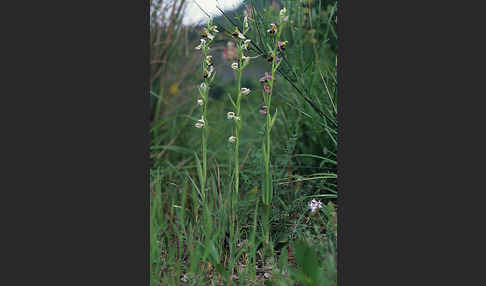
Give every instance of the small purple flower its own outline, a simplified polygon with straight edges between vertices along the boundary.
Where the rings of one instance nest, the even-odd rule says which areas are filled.
[[[269,79],[273,80],[273,77],[266,72],[265,71],[265,76],[261,78],[260,79],[259,81],[263,83],[263,82],[267,82],[268,78]]]
[[[264,85],[264,91],[268,94],[272,93],[271,92],[270,88],[266,85]]]
[[[262,83],[267,81],[267,73],[265,73],[265,76],[259,79],[261,80],[258,80]]]
[[[261,109],[259,111],[260,114],[265,115],[267,112],[267,106],[265,105],[263,105]]]
[[[275,62],[279,62],[280,60],[278,56],[275,56]]]

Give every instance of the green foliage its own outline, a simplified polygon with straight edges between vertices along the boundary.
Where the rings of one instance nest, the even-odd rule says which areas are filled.
[[[152,120],[150,136],[150,156],[153,162],[151,171],[150,232],[151,285],[238,285],[337,285],[337,221],[336,217],[338,129],[337,110],[338,98],[336,60],[337,45],[336,22],[337,1],[310,0],[296,1],[279,1],[287,9],[289,25],[283,29],[281,37],[288,42],[277,71],[271,105],[272,125],[269,168],[272,178],[273,198],[270,203],[271,214],[268,218],[272,248],[270,262],[264,261],[262,215],[265,209],[262,203],[262,182],[265,177],[263,142],[266,136],[265,129],[266,117],[258,112],[263,104],[261,93],[262,85],[257,80],[272,68],[266,59],[271,39],[266,32],[270,23],[277,23],[280,7],[272,9],[271,1],[244,1],[255,8],[248,36],[253,41],[249,53],[253,58],[241,78],[241,85],[252,90],[241,105],[242,126],[239,138],[239,158],[234,162],[234,150],[228,140],[234,124],[226,118],[226,113],[234,110],[236,104],[228,95],[235,97],[237,78],[232,77],[231,61],[221,60],[219,53],[229,39],[235,25],[242,27],[244,7],[214,20],[220,31],[210,52],[214,57],[217,74],[207,98],[208,106],[205,119],[208,123],[206,174],[203,170],[201,151],[201,130],[193,127],[201,112],[195,104],[198,93],[201,59],[193,49],[200,42],[196,28],[180,26],[180,17],[173,18],[173,26],[154,25],[151,31],[153,38],[151,49],[153,55],[161,55],[161,47],[156,44],[159,31],[163,40],[167,39],[167,56],[163,65],[154,61],[150,96],[152,103]],[[313,197],[324,202],[321,210],[311,214],[308,204]],[[239,193],[234,197],[234,168],[239,165]],[[200,190],[204,176],[206,193]],[[174,82],[179,88],[174,94]]]

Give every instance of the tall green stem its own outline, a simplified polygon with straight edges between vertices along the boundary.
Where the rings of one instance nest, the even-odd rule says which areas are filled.
[[[204,196],[205,194],[205,187],[207,172],[207,148],[208,128],[206,112],[207,109],[206,102],[204,102],[203,107],[203,116],[205,121],[205,125],[202,132],[202,173],[201,191]]]
[[[277,56],[278,45],[283,25],[278,28],[272,53],[273,58],[272,61],[271,78],[269,81],[269,93],[264,95],[264,100],[266,107],[266,122],[264,146],[264,164],[265,170],[264,189],[262,193],[262,197],[263,205],[262,212],[264,236],[264,242],[266,255],[270,255],[272,249],[270,239],[270,227],[271,205],[273,194],[273,189],[272,174],[270,168],[271,140],[272,117],[270,113],[271,107],[271,101],[274,87],[275,73],[278,67],[278,64],[276,60]]]
[[[235,223],[236,209],[235,210],[236,203],[236,199],[238,194],[239,188],[239,145],[241,125],[241,120],[235,120],[235,135],[236,139],[234,149],[234,173],[235,177],[234,186],[234,191],[231,195],[232,200],[231,207],[231,229],[230,236],[233,244],[233,240]],[[239,53],[240,57],[239,64],[239,68],[237,74],[237,98],[235,112],[235,116],[240,119],[241,93],[241,79],[242,75],[241,60],[241,50],[239,47]],[[233,254],[231,250],[231,254]]]
[[[210,17],[207,28],[204,29],[203,34],[203,38],[200,45],[195,48],[202,50],[202,67],[204,80],[203,84],[199,88],[201,99],[198,100],[198,104],[202,105],[202,119],[198,121],[196,127],[202,128],[202,142],[201,146],[202,156],[202,169],[200,173],[201,191],[203,201],[206,197],[205,190],[207,174],[207,141],[209,137],[209,129],[207,115],[207,106],[209,99],[209,88],[215,76],[213,73],[214,69],[211,56],[208,57],[209,46],[214,38],[213,33],[218,33],[217,27],[212,25],[212,19]],[[199,103],[202,99],[202,104]]]
[[[202,116],[204,121],[204,126],[202,132],[202,142],[201,146],[202,150],[202,172],[201,189],[201,193],[205,196],[205,187],[207,172],[207,143],[208,131],[207,108],[208,95],[209,87],[209,83],[206,77],[204,81],[206,88],[204,89],[203,96]],[[206,48],[203,48],[203,73],[206,68],[206,59],[207,53]]]
[[[235,163],[234,161],[235,175],[235,193],[238,194],[239,190],[239,147],[241,124],[241,120],[236,120],[235,123],[235,135],[236,139],[234,153]],[[235,114],[238,118],[240,118],[241,90],[241,83],[242,71],[243,70],[239,69],[237,77],[237,98]],[[241,59],[239,62],[239,66],[241,66]]]

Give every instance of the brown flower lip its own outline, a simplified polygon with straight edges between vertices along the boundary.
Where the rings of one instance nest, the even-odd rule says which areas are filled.
[[[271,34],[275,34],[277,31],[277,25],[273,23],[269,25],[271,25],[271,28],[266,31]]]

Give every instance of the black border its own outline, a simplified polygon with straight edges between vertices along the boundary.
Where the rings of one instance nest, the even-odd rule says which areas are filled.
[[[11,16],[5,23],[9,33],[2,38],[3,45],[13,47],[4,53],[11,62],[2,66],[8,71],[3,86],[10,85],[11,89],[2,93],[10,102],[1,105],[10,111],[5,120],[13,132],[4,129],[2,142],[13,141],[7,156],[1,156],[9,171],[2,176],[2,192],[13,197],[0,200],[12,209],[4,216],[11,223],[2,225],[2,250],[2,256],[9,266],[2,271],[2,279],[13,278],[1,285],[149,285],[149,99],[148,94],[149,72],[149,0],[139,1],[82,1],[70,6],[44,2],[18,3],[19,7],[2,7],[2,11]]]
[[[11,17],[2,41],[8,50],[3,65],[8,72],[1,85],[9,90],[2,93],[6,128],[2,130],[2,143],[9,143],[1,160],[7,166],[2,178],[2,211],[11,208],[3,217],[8,221],[2,227],[3,257],[9,263],[2,273],[20,284],[79,285],[149,285],[149,245],[148,241],[149,167],[148,151],[149,105],[147,93],[149,77],[148,12],[149,0],[141,1],[84,1],[68,8],[50,3],[17,3],[18,7],[3,9]],[[338,9],[339,58],[338,63],[339,90],[338,213],[338,284],[344,285],[344,246],[349,285],[390,285],[441,284],[437,280],[451,281],[468,259],[452,257],[455,253],[471,253],[463,248],[471,245],[464,224],[471,219],[461,216],[472,200],[464,191],[482,189],[465,187],[463,181],[471,177],[462,173],[454,178],[450,174],[468,167],[468,163],[452,161],[453,157],[474,157],[478,154],[463,155],[470,147],[461,146],[462,134],[454,133],[472,122],[459,123],[472,104],[457,99],[468,94],[481,97],[481,91],[460,92],[471,83],[463,74],[467,67],[448,67],[471,53],[460,49],[465,37],[460,26],[470,15],[456,5],[411,4],[392,1],[351,1],[344,10],[344,0],[339,0]],[[430,284],[423,280],[432,266],[441,267]],[[344,14],[348,19],[346,34],[346,64],[344,64]],[[444,106],[447,96],[454,99],[449,107]],[[347,75],[346,96],[344,92],[344,68]],[[344,221],[344,201],[348,207]],[[430,179],[434,171],[441,174]],[[434,46],[432,40],[443,40]],[[445,197],[453,201],[442,202]]]
[[[344,11],[343,0],[338,0],[338,21],[337,25],[338,39],[338,63],[337,67],[338,75],[338,132],[338,173],[338,211],[338,243],[337,247],[338,253],[337,273],[338,279],[338,285],[344,285],[344,239],[343,234],[344,222],[343,218],[344,212],[344,165],[342,153],[344,155],[344,139],[343,135],[344,129],[344,84],[344,32],[343,30],[344,24],[343,20],[344,16]]]

